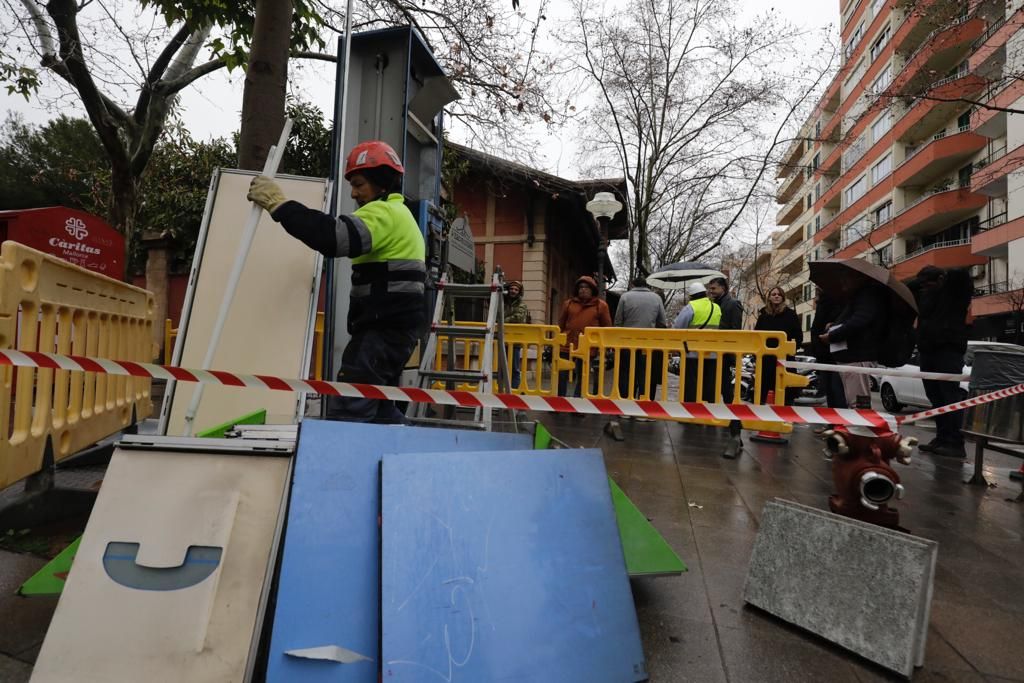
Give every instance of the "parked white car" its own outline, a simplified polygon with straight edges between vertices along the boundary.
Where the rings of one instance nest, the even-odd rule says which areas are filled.
[[[880,387],[879,391],[882,404],[885,410],[891,412],[898,412],[907,406],[930,408],[931,404],[926,396],[923,381],[918,378],[881,375],[879,379]],[[969,341],[964,360],[963,374],[970,374],[974,356],[978,350],[1024,353],[1024,346],[1005,343],[982,341]],[[899,369],[920,371],[918,354],[916,350],[909,363]],[[963,396],[967,395],[969,382],[965,381],[960,383]]]

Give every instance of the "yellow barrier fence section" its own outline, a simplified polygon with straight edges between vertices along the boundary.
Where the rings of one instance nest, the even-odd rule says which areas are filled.
[[[557,396],[558,383],[557,372],[559,364],[571,366],[571,361],[559,360],[559,349],[566,341],[566,337],[556,325],[524,324],[505,324],[503,328],[505,344],[505,356],[511,379],[515,379],[515,368],[519,367],[519,383],[513,382],[512,393],[547,396]],[[438,351],[435,358],[435,370],[479,370],[482,356],[483,339],[454,337],[438,335]],[[483,327],[484,323],[457,321],[453,325],[469,327]],[[460,384],[456,389],[475,392],[478,388],[478,384]],[[452,365],[448,367],[448,356],[451,349],[452,355]],[[435,383],[435,388],[444,388],[444,382]],[[497,371],[497,355],[491,371]],[[552,359],[549,364],[545,359]]]
[[[744,355],[754,358],[754,383],[751,404],[760,404],[763,371],[775,373],[775,405],[785,404],[785,389],[804,387],[809,383],[807,378],[787,371],[777,363],[764,363],[764,357],[783,358],[796,352],[795,343],[787,340],[784,333],[734,330],[694,330],[595,327],[584,330],[571,356],[582,361],[581,394],[588,398],[669,400],[669,362],[674,355],[679,357],[678,401],[728,402],[742,403],[739,389]],[[792,427],[785,423],[744,422],[744,428],[791,431]],[[725,400],[732,381],[728,368],[733,369],[736,390]],[[724,425],[726,421],[700,422]],[[636,392],[632,397],[630,387]]]
[[[0,348],[151,362],[157,352],[152,341],[155,302],[149,292],[71,264],[9,240],[0,247]],[[49,459],[56,462],[151,415],[150,379],[108,376],[60,370],[4,367],[0,372],[2,399],[7,408],[0,412],[0,488],[40,471]]]

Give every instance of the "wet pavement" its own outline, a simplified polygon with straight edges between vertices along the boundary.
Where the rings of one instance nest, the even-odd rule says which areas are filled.
[[[745,431],[746,452],[736,461],[719,456],[726,444],[726,430],[679,423],[620,421],[626,441],[616,442],[603,433],[604,418],[542,417],[557,437],[571,445],[602,448],[610,474],[673,546],[690,569],[679,577],[634,579],[633,586],[652,681],[854,681],[899,680],[897,676],[753,608],[743,607],[742,588],[763,504],[776,496],[823,509],[832,490],[830,464],[821,455],[822,443],[809,427],[797,426],[784,446],[751,443]],[[1024,681],[1024,658],[1019,651],[1024,622],[1024,504],[1014,501],[1022,487],[1008,478],[1022,460],[986,451],[986,475],[995,488],[963,485],[974,465],[917,453],[910,467],[896,466],[908,493],[899,506],[902,524],[917,534],[940,542],[925,665],[914,675],[914,681]],[[925,429],[909,427],[902,431],[928,440],[935,434]]]
[[[824,509],[831,489],[830,465],[821,455],[822,443],[808,427],[798,426],[785,446],[751,443],[745,431],[746,450],[737,461],[720,457],[726,443],[726,430],[668,422],[621,421],[625,442],[616,442],[603,434],[604,417],[540,416],[556,437],[573,446],[603,448],[609,473],[673,546],[690,568],[682,576],[634,579],[633,588],[651,681],[898,681],[895,676],[828,643],[742,604],[742,587],[763,504],[776,496]],[[925,665],[913,676],[915,681],[1024,681],[1024,657],[1019,649],[1024,628],[1024,504],[1013,501],[1022,488],[1008,477],[1022,462],[1014,457],[986,452],[986,475],[994,488],[963,485],[973,465],[917,453],[911,467],[897,466],[907,493],[899,506],[902,524],[917,534],[940,542]],[[57,599],[16,597],[12,592],[44,562],[33,556],[0,551],[0,683],[26,681]],[[57,480],[63,485],[91,485],[98,473],[91,471]],[[904,432],[930,440],[929,430],[911,427]]]

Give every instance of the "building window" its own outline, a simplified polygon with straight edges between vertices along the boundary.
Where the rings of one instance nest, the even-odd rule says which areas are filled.
[[[873,212],[873,220],[876,228],[890,220],[892,216],[892,202],[888,201],[875,209]]]
[[[849,145],[848,149],[843,153],[842,160],[842,168],[844,172],[854,165],[864,154],[867,151],[868,145],[867,135],[862,135]]]
[[[880,12],[888,0],[874,0],[872,7],[872,16],[877,16]]]
[[[819,168],[820,162],[820,151],[813,156],[811,163],[811,171],[815,171]]]
[[[888,267],[892,265],[892,245],[889,244],[876,250],[876,256],[877,264],[884,267]]]
[[[804,328],[803,328],[805,332],[811,330],[812,320],[812,314],[805,314],[804,319]]]
[[[820,199],[821,195],[821,183],[817,183],[815,186],[814,192],[815,202],[816,202]]]
[[[864,22],[862,21],[851,35],[850,39],[846,44],[844,53],[845,59],[849,60],[863,35],[864,29]]]
[[[959,187],[964,188],[970,187],[973,168],[973,164],[968,164],[958,170],[958,175]]]
[[[849,206],[854,203],[865,194],[867,187],[867,176],[862,176],[846,189],[846,205]]]
[[[815,215],[814,226],[814,232],[817,233],[821,228],[821,216],[820,215],[816,216]]]
[[[872,140],[876,143],[881,140],[885,133],[886,133],[892,128],[892,115],[890,111],[886,110],[879,119],[876,120],[872,125]]]
[[[803,295],[802,297],[804,301],[810,301],[813,299],[815,290],[815,284],[807,282],[803,286]]]
[[[959,132],[964,132],[970,129],[970,124],[971,112],[969,109],[959,116],[957,120],[957,124]]]
[[[892,161],[891,154],[886,154],[883,158],[872,167],[872,184],[876,184],[891,173],[892,167]]]
[[[870,90],[874,95],[878,95],[885,91],[885,90],[892,81],[892,69],[891,65],[886,65],[881,71],[872,84]]]
[[[815,123],[815,138],[820,140],[821,135],[822,123],[820,119]]]
[[[872,60],[876,59],[881,53],[888,41],[890,36],[890,30],[889,26],[886,26],[882,33],[875,41],[872,45],[870,51],[870,56]]]
[[[844,248],[857,241],[868,234],[872,230],[865,215],[863,215],[844,227],[842,245]]]
[[[813,198],[811,193],[807,193],[809,194],[806,197],[806,209],[808,210],[812,208],[813,202]]]

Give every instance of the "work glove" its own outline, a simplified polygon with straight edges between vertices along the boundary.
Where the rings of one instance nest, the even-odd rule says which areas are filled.
[[[254,202],[269,213],[273,213],[280,206],[287,201],[281,189],[270,177],[260,175],[256,177],[251,181],[249,190],[247,196],[248,200]]]

